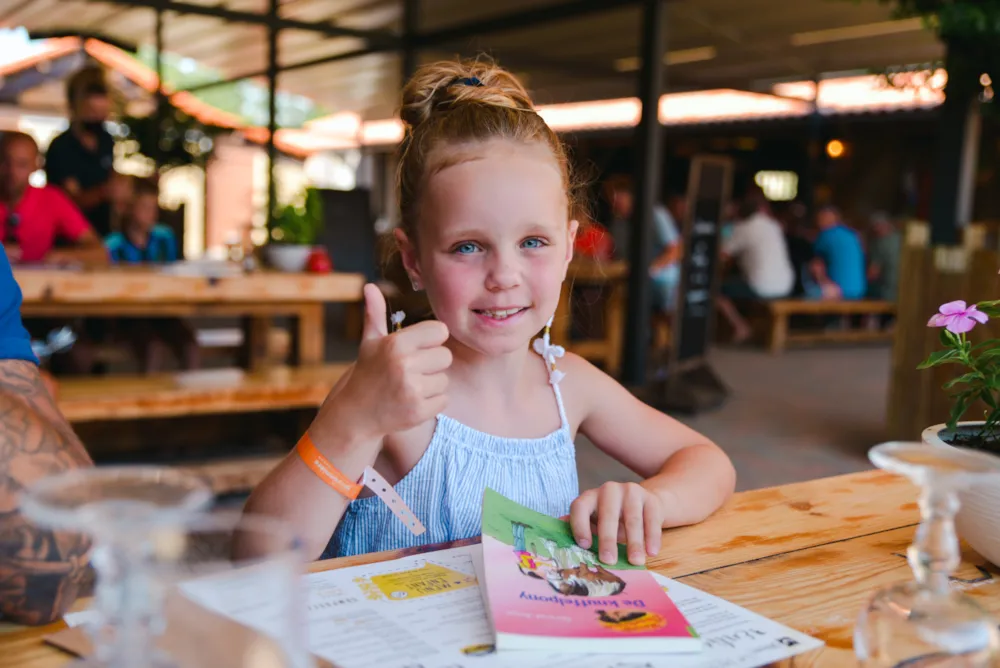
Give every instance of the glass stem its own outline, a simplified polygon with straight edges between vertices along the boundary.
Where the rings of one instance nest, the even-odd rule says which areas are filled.
[[[929,480],[922,490],[919,502],[922,518],[913,542],[907,552],[910,565],[920,586],[939,594],[947,593],[949,589],[949,576],[959,566],[961,559],[959,543],[955,529],[954,518],[959,506],[958,496],[953,489],[940,489]]]
[[[143,668],[153,665],[155,640],[163,631],[163,621],[160,615],[161,596],[151,575],[146,541],[129,542],[125,539],[96,546],[91,559],[97,573],[94,605],[101,617],[91,634],[96,658],[104,665],[115,668]]]

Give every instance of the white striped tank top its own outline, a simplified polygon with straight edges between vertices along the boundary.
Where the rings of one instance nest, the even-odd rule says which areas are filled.
[[[476,430],[442,414],[438,414],[436,427],[426,451],[412,470],[395,485],[394,489],[425,526],[425,533],[414,537],[377,496],[359,498],[351,502],[321,558],[339,557],[444,542],[478,536],[481,532],[481,508],[484,489],[488,487],[536,511],[557,517],[568,514],[571,503],[579,494],[574,445],[558,384],[552,382],[560,419],[560,428],[543,437],[526,439],[500,437]]]

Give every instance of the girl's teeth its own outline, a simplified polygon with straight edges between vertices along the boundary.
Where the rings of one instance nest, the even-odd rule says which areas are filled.
[[[514,309],[509,309],[496,311],[484,310],[483,313],[488,316],[492,318],[499,319],[503,319],[519,312],[522,309],[516,308]]]

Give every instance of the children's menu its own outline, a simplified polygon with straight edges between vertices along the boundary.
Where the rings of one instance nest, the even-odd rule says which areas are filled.
[[[477,561],[482,568],[482,546],[473,545],[406,557],[397,560],[311,574],[304,577],[308,646],[313,655],[343,668],[500,668],[752,668],[766,665],[821,647],[823,642],[682,583],[655,574],[655,578],[701,637],[703,648],[698,654],[575,654],[540,651],[496,651],[494,633],[476,577]],[[267,632],[267,611],[247,608],[246,601],[233,597],[219,580],[207,579],[184,585],[193,599],[209,609]]]

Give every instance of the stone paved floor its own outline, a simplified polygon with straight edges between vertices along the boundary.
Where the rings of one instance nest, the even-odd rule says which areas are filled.
[[[717,349],[712,356],[712,365],[732,390],[731,398],[718,410],[682,420],[718,443],[733,459],[738,475],[738,489],[744,490],[868,469],[867,449],[883,440],[891,351],[889,346],[792,350],[776,357],[754,349]],[[581,488],[594,487],[609,479],[636,480],[636,476],[598,450],[582,436],[577,443]]]

